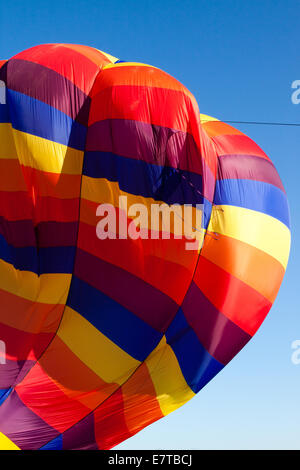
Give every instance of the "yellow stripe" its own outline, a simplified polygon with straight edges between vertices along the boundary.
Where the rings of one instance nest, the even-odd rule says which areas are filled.
[[[108,383],[112,382],[122,384],[134,371],[141,362],[132,357],[105,336],[83,317],[71,308],[66,307],[62,322],[57,334],[60,338],[80,360],[99,376],[103,380]],[[99,311],[100,316],[102,311]]]
[[[200,114],[200,117],[201,123],[212,122],[219,122],[219,119],[203,114]]]
[[[286,225],[274,218],[266,214],[248,209],[233,206],[223,205],[214,207],[208,229],[210,231],[220,233],[244,242],[261,250],[273,257],[282,264],[285,269],[288,261],[290,246],[290,232]]]
[[[114,63],[119,60],[119,59],[105,52],[98,49],[95,49],[105,56],[113,63]]]
[[[20,450],[20,448],[16,445],[6,436],[4,434],[0,432],[0,450]]]
[[[159,70],[158,68],[148,64],[133,62],[119,62],[121,63],[104,65],[103,70],[114,67],[122,67],[135,66],[150,67]]]
[[[40,276],[30,271],[21,271],[17,270],[10,264],[0,259],[0,269],[1,289],[28,300],[48,304],[65,304],[67,297],[72,274],[54,273],[56,274],[41,274]]]
[[[13,135],[17,153],[20,163],[26,166],[43,171],[55,173],[62,173],[66,174],[77,175],[82,173],[83,152],[55,142],[13,129]]]
[[[5,123],[1,123],[0,126],[0,143],[1,141],[0,150],[0,159],[18,159],[18,157],[13,137],[12,129],[11,124]]]
[[[163,414],[166,415],[178,408],[188,401],[195,395],[186,382],[183,376],[179,365],[175,355],[170,346],[166,342],[165,336],[163,337],[159,344],[146,360],[145,362],[147,366],[154,386],[156,391],[158,401]]]

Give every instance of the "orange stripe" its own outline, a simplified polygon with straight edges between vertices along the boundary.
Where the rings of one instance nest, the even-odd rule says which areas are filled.
[[[150,87],[156,87],[174,90],[182,92],[197,105],[195,98],[180,82],[165,72],[154,67],[141,65],[129,65],[120,67],[116,66],[105,69],[99,75],[97,80],[92,90],[91,95],[92,97],[101,91],[104,87],[108,87],[120,85],[134,85]]]
[[[135,434],[145,427],[164,416],[161,410],[156,397],[156,392],[146,365],[142,363],[126,383],[121,387],[124,403],[124,414],[126,423],[131,435]]]
[[[28,300],[24,298],[0,289],[0,302],[1,308],[0,319],[2,323],[16,329],[32,333],[37,333],[41,332],[48,333],[55,332],[59,323],[64,307],[62,304],[46,304]],[[11,315],[13,311],[15,315]]]
[[[217,240],[207,235],[201,253],[202,256],[213,263],[250,286],[273,303],[284,275],[284,270],[281,264],[276,260],[264,252],[239,240],[228,237],[224,235],[218,234]]]
[[[58,388],[69,398],[78,402],[92,410],[110,396],[120,385],[116,383],[107,383],[96,374],[76,356],[60,338],[56,336],[49,347],[39,361],[42,368],[46,371],[49,376],[53,378]]]
[[[0,191],[26,191],[27,189],[19,160],[15,159],[0,159],[0,172],[1,176],[0,183]]]
[[[206,122],[203,122],[202,125],[206,132],[209,136],[210,138],[215,137],[221,135],[244,135],[242,132],[227,124],[220,121],[210,121]]]
[[[98,50],[88,46],[72,44],[63,44],[64,46],[77,52],[84,56],[94,63],[99,67],[103,67],[104,66],[112,63],[108,58],[108,57],[103,54]]]

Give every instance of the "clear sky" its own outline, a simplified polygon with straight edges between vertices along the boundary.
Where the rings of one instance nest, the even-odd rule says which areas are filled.
[[[196,96],[201,112],[225,120],[250,121],[300,122],[300,106],[292,103],[292,82],[300,79],[300,0],[154,0],[150,1],[142,0],[75,0],[27,1],[14,0],[0,3],[0,59],[7,59],[19,51],[41,43],[64,42],[90,45],[125,60],[143,62],[157,66],[179,79]],[[300,338],[299,266],[300,262],[300,217],[298,205],[300,192],[300,128],[248,125],[235,125],[256,141],[274,162],[286,188],[290,204],[292,223],[292,249],[286,276],[271,312],[254,338],[222,372],[218,375],[191,401],[167,417],[157,422],[115,449],[277,449],[300,449],[300,365],[293,365],[291,343]]]

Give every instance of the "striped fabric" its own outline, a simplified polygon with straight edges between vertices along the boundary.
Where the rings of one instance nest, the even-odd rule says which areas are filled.
[[[229,125],[199,113],[198,106],[192,94],[174,78],[152,66],[122,61],[108,54],[89,47],[66,44],[50,44],[34,47],[0,63],[0,79],[5,86],[5,102],[0,105],[0,342],[5,346],[5,357],[0,364],[0,449],[109,449],[181,406],[195,395],[240,351],[256,332],[274,302],[287,265],[290,244],[289,211],[285,191],[274,166],[265,153],[249,138]],[[112,204],[128,224],[132,220],[120,204],[119,196],[126,196],[129,204],[140,203],[149,208],[155,203],[177,206],[203,204],[205,237],[201,250],[186,250],[185,239],[175,238],[173,224],[169,238],[124,238],[116,226],[116,237],[100,240],[96,234],[98,204]]]

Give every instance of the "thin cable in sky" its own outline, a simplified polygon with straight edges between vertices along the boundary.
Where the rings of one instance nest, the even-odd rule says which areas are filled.
[[[239,121],[223,120],[222,122],[231,124],[244,124],[261,125],[280,126],[289,126],[300,127],[300,123],[295,123],[277,122],[271,122],[253,121]]]

